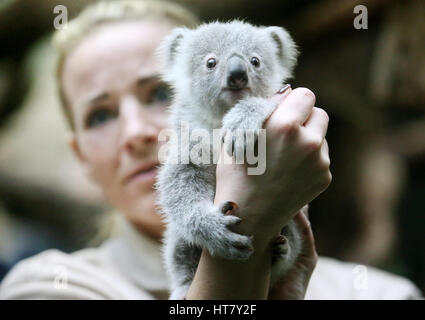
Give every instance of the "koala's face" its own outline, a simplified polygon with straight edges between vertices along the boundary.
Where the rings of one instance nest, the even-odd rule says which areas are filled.
[[[164,77],[170,81],[176,90],[193,96],[205,106],[220,106],[226,109],[232,106],[240,99],[250,95],[264,97],[270,96],[282,86],[283,81],[290,76],[296,59],[296,52],[295,45],[289,35],[284,29],[276,27],[255,27],[249,24],[237,21],[227,23],[214,23],[203,25],[194,31],[185,29],[174,35],[174,46],[169,47],[169,62],[173,61]]]

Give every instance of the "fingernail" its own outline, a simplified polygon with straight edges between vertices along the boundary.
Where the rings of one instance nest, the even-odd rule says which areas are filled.
[[[291,88],[291,85],[289,84],[287,84],[281,88],[278,92],[278,94],[282,94],[290,88]]]

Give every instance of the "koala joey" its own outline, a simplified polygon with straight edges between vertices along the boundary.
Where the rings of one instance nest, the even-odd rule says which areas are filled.
[[[261,129],[265,121],[278,106],[267,99],[277,92],[291,75],[296,62],[297,54],[295,43],[287,32],[282,27],[258,27],[242,21],[233,21],[225,23],[215,22],[201,25],[197,29],[177,28],[162,42],[158,52],[161,64],[161,75],[164,81],[170,84],[174,92],[173,104],[170,108],[170,125],[178,135],[183,122],[189,123],[189,130],[200,128],[211,131],[218,128],[225,132],[231,132],[237,129],[254,130]],[[213,255],[229,259],[248,259],[253,250],[252,237],[231,231],[230,227],[238,223],[241,219],[235,215],[224,214],[227,203],[223,203],[218,207],[214,205],[216,164],[178,163],[183,150],[189,150],[193,142],[185,141],[179,136],[178,142],[171,145],[168,152],[167,161],[160,167],[156,187],[158,194],[157,203],[167,225],[164,240],[164,256],[166,268],[171,278],[171,300],[184,298],[196,271],[202,248],[206,248]],[[292,265],[300,250],[300,237],[293,220],[282,229],[282,235],[277,237],[274,245],[272,267],[272,284]],[[232,141],[223,133],[223,139],[226,152],[232,153]],[[186,142],[188,149],[182,147]]]

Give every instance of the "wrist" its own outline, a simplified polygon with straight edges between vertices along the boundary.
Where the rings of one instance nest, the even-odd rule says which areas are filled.
[[[271,265],[271,253],[254,249],[253,254],[246,260],[229,260],[219,257],[211,255],[205,248],[202,252],[198,267],[186,298],[189,299],[267,299],[269,289]]]
[[[233,215],[241,218],[240,223],[234,226],[232,226],[231,231],[240,234],[251,236],[253,236],[254,241],[253,245],[255,250],[262,253],[269,249],[271,242],[275,235],[280,233],[280,228],[275,232],[270,232],[271,228],[264,228],[264,224],[260,220],[263,214],[252,214],[252,212],[248,212],[247,208],[241,208],[234,202],[227,201],[222,207],[222,213],[226,215]]]
[[[236,226],[232,227],[232,231],[240,234],[253,235],[253,252],[247,260],[230,260],[222,258],[218,256],[212,256],[207,249],[203,249],[197,269],[194,278],[187,294],[186,299],[266,299],[268,295],[270,279],[271,265],[272,260],[270,246],[272,237],[256,230],[257,225],[255,219],[251,216],[244,217],[244,214],[235,203],[228,202],[222,209],[222,214],[232,214],[242,218],[241,222]]]

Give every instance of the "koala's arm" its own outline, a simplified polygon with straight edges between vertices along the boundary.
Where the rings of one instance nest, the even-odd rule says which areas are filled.
[[[237,131],[242,130],[245,132],[251,132],[252,135],[246,134],[246,144],[250,143],[250,141],[255,142],[258,137],[258,130],[262,128],[265,122],[278,106],[278,99],[267,99],[259,97],[250,97],[240,101],[232,108],[225,115],[222,122],[222,137],[226,151],[230,156],[235,147],[234,145],[235,141],[233,137],[237,136]]]
[[[223,119],[223,128],[232,130],[241,129],[261,129],[266,119],[271,115],[278,105],[277,101],[267,99],[259,97],[250,97],[240,101],[232,108],[226,114]]]

